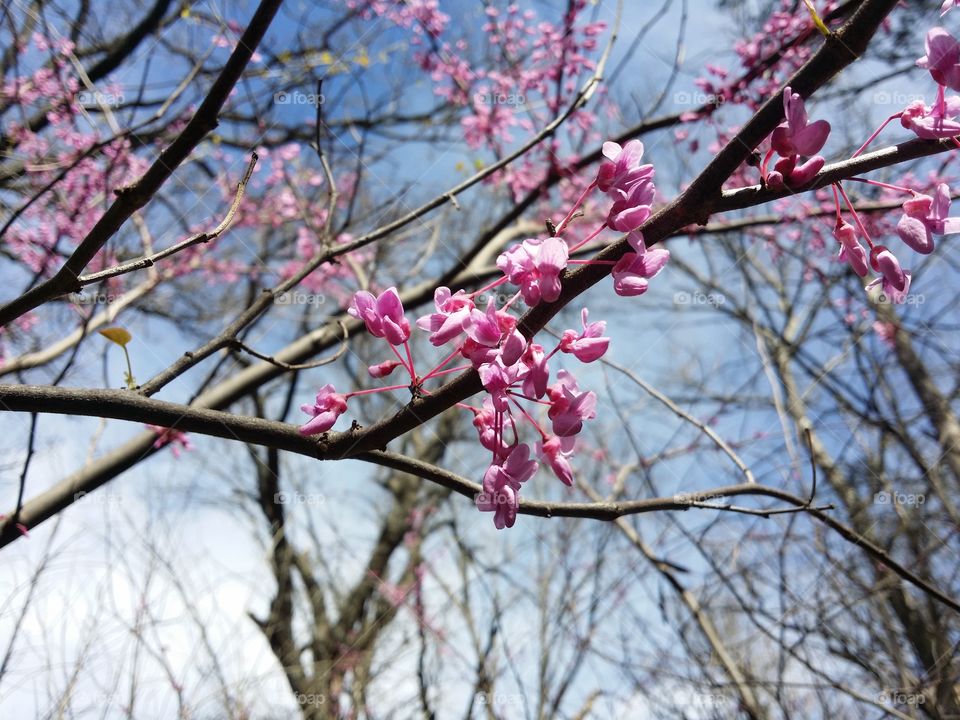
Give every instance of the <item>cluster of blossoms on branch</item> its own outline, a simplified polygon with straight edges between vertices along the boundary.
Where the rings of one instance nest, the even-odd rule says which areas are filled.
[[[926,54],[917,61],[918,66],[928,70],[937,86],[936,99],[931,107],[919,99],[902,111],[890,116],[867,140],[852,157],[860,155],[891,120],[899,119],[902,126],[923,139],[949,139],[960,148],[956,137],[960,132],[960,96],[947,96],[947,90],[960,91],[960,44],[945,28],[935,27],[928,31],[926,38]],[[867,290],[880,286],[883,298],[898,304],[906,299],[911,283],[911,273],[904,269],[892,249],[874,242],[839,181],[833,187],[836,209],[835,237],[840,245],[839,258],[847,263],[858,276],[865,277],[871,269],[880,275],[867,285]],[[902,206],[903,214],[895,228],[901,242],[914,251],[924,255],[934,252],[934,235],[944,235],[960,232],[960,218],[949,217],[951,191],[946,183],[938,182],[931,196],[912,188],[858,178],[850,178],[855,181],[871,184],[907,197]],[[840,201],[841,196],[853,220],[852,224],[843,220]],[[945,14],[956,5],[953,1],[943,3],[941,15]],[[861,244],[861,238],[866,243],[869,253]]]
[[[376,295],[367,291],[356,292],[348,312],[363,321],[369,334],[386,341],[394,357],[369,367],[371,377],[384,378],[402,366],[412,382],[340,394],[329,384],[320,389],[314,402],[301,407],[312,418],[299,429],[306,436],[331,430],[352,396],[375,392],[412,389],[414,393],[430,393],[424,386],[429,380],[470,368],[476,369],[486,394],[478,407],[460,403],[460,407],[471,412],[481,445],[492,453],[492,461],[483,478],[483,491],[475,501],[481,511],[493,513],[496,528],[512,527],[517,516],[520,487],[537,471],[539,457],[565,485],[573,484],[572,456],[584,422],[596,416],[596,394],[580,388],[574,374],[564,368],[552,373],[550,363],[559,353],[588,364],[601,358],[609,347],[605,321],[591,321],[586,307],[581,311],[581,329],[567,329],[551,350],[525,337],[519,330],[516,309],[521,302],[528,307],[560,300],[562,275],[572,263],[610,263],[615,292],[622,296],[641,296],[669,259],[669,252],[661,248],[647,249],[638,229],[650,215],[654,197],[653,166],[642,163],[643,145],[635,139],[623,146],[607,141],[598,175],[577,200],[549,238],[529,238],[505,250],[496,261],[503,276],[475,292],[438,287],[435,292],[435,311],[417,320],[416,327],[428,333],[431,345],[451,348],[445,358],[425,374],[417,373],[409,343],[412,328],[395,287],[388,288]],[[570,242],[563,235],[586,197],[598,188],[612,202],[606,220],[585,238]],[[573,260],[572,255],[606,229],[626,234],[631,249],[617,261]],[[501,304],[492,289],[509,284],[518,289]],[[523,425],[533,428],[536,439],[533,446],[521,440]],[[476,305],[485,294],[488,298],[485,308]],[[450,367],[458,358],[469,364]]]
[[[903,302],[909,293],[911,273],[902,266],[894,249],[875,241],[879,234],[895,234],[907,247],[923,255],[934,250],[934,237],[960,231],[960,220],[949,217],[951,194],[948,184],[937,178],[931,185],[909,187],[906,179],[895,185],[856,177],[845,180],[879,186],[885,199],[907,196],[902,203],[903,214],[893,229],[858,214],[840,182],[830,188],[836,219],[832,235],[838,245],[838,260],[849,265],[860,278],[876,272],[877,276],[867,284],[867,291],[879,288],[882,301]],[[790,74],[809,58],[812,49],[806,40],[813,32],[826,30],[810,2],[806,12],[801,4],[783,0],[781,9],[771,14],[758,35],[736,45],[744,73],[731,80],[727,69],[709,64],[706,69],[712,79],[702,78],[696,82],[709,102],[696,111],[688,111],[680,115],[683,122],[705,119],[715,125],[715,111],[725,104],[741,104],[756,111],[769,96],[777,93],[779,79]],[[931,106],[918,99],[888,118],[852,157],[860,155],[887,124],[895,120],[922,139],[948,139],[956,144],[960,129],[960,96],[947,94],[949,90],[960,91],[960,44],[945,28],[935,27],[926,34],[926,54],[917,61],[919,67],[927,69],[937,86],[936,97]],[[831,131],[826,120],[808,121],[803,98],[788,86],[783,93],[785,121],[770,136],[760,169],[761,181],[770,188],[802,188],[812,180],[826,163],[820,153]],[[803,234],[815,250],[824,247],[820,231],[807,225],[804,231],[784,230],[785,236],[799,239]],[[752,185],[750,165],[744,164],[730,180]],[[819,7],[825,18],[840,9],[838,2],[826,2]],[[710,148],[717,149],[733,136],[718,127],[718,142]],[[958,5],[954,0],[947,0],[941,6],[941,17]],[[677,139],[688,139],[687,130],[677,130]],[[809,211],[822,209],[808,206]]]
[[[655,194],[652,165],[642,164],[643,144],[635,140],[624,145],[605,142],[600,170],[548,237],[529,238],[507,249],[496,259],[503,276],[473,293],[441,287],[435,290],[435,311],[415,322],[436,347],[450,346],[450,353],[426,374],[417,373],[409,343],[412,328],[395,287],[375,295],[364,290],[355,294],[348,312],[363,321],[371,335],[386,340],[394,357],[369,367],[370,376],[383,379],[402,366],[412,382],[340,394],[329,384],[320,389],[315,402],[301,407],[312,419],[300,428],[305,436],[327,432],[346,410],[350,396],[399,389],[428,394],[427,381],[471,367],[477,371],[486,394],[479,407],[459,404],[471,412],[481,445],[493,454],[475,504],[481,511],[492,512],[497,529],[515,524],[521,486],[535,474],[542,460],[567,486],[573,483],[572,457],[585,422],[596,415],[596,394],[581,389],[573,373],[563,368],[552,374],[549,362],[560,353],[588,364],[602,357],[609,345],[604,322],[590,322],[588,309],[581,310],[582,329],[567,329],[551,351],[521,333],[514,310],[521,300],[528,307],[560,301],[564,271],[572,264],[602,261],[570,259],[583,246],[607,229],[625,233],[631,250],[610,265],[615,292],[623,297],[643,294],[670,257],[667,249],[648,249],[639,229],[650,216]],[[771,133],[768,150],[760,166],[762,183],[771,188],[803,188],[825,166],[821,154],[832,127],[824,120],[809,121],[803,98],[788,86],[783,90],[784,122]],[[874,242],[840,182],[832,186],[837,219],[833,234],[839,245],[839,257],[863,278],[872,270],[879,275],[866,288],[878,286],[891,301],[901,303],[909,290],[911,277],[890,249]],[[936,28],[927,35],[927,55],[917,64],[929,69],[939,88],[935,106],[913,105],[892,117],[922,137],[953,138],[960,126],[953,123],[954,108],[960,109],[960,98],[946,96],[946,88],[960,90],[960,45],[944,30]],[[949,217],[950,191],[945,183],[938,184],[932,197],[909,188],[857,178],[850,179],[908,195],[896,231],[905,244],[922,255],[933,251],[933,236],[960,231],[960,219]],[[592,232],[573,240],[564,232],[594,190],[605,193],[610,204],[605,220]],[[492,295],[484,308],[476,306],[480,296],[507,283],[518,289],[501,304]],[[537,437],[534,445],[522,441],[522,426],[531,426]],[[853,222],[844,221],[841,197]],[[457,359],[467,360],[468,365],[449,367]],[[536,407],[546,410],[546,423]],[[863,152],[878,130],[856,154]]]

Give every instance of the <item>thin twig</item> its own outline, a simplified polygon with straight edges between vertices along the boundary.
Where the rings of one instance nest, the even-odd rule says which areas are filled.
[[[345,354],[348,348],[349,333],[345,324],[341,319],[336,322],[341,328],[343,335],[343,339],[340,347],[335,354],[326,358],[308,363],[294,364],[286,363],[276,359],[276,358],[259,353],[238,339],[234,338],[231,343],[235,348],[282,369],[290,371],[303,370],[319,367],[329,364],[337,360]]]
[[[170,247],[147,256],[136,259],[92,274],[81,276],[77,282],[83,286],[142,269],[153,267],[156,262],[192,246],[206,243],[217,238],[229,228],[239,208],[245,193],[246,186],[253,172],[258,159],[257,153],[252,151],[250,160],[242,179],[238,184],[235,196],[230,208],[224,218],[213,230],[196,234]]]

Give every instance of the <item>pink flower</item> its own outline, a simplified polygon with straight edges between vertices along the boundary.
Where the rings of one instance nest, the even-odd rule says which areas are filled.
[[[503,333],[501,326],[501,321],[497,310],[495,301],[491,298],[488,302],[486,312],[482,312],[476,309],[471,310],[468,322],[466,326],[467,337],[484,346],[493,347],[499,343]]]
[[[500,357],[496,357],[492,362],[484,363],[478,367],[478,373],[484,388],[489,394],[495,409],[499,412],[506,412],[509,402],[508,397],[510,387],[521,378],[522,366],[515,364],[507,366]]]
[[[565,484],[570,487],[573,483],[573,470],[568,458],[572,455],[574,441],[572,437],[562,438],[554,436],[544,441],[538,442],[536,447],[537,453],[541,458],[547,461],[555,475]]]
[[[469,323],[474,304],[472,300],[465,295],[463,289],[452,295],[447,287],[441,287],[436,288],[434,297],[436,312],[418,319],[416,323],[419,328],[431,332],[430,341],[435,346],[442,346],[459,335]]]
[[[371,377],[379,379],[388,376],[398,367],[402,365],[402,363],[396,360],[389,360],[368,367],[368,372]]]
[[[363,320],[368,331],[376,337],[385,338],[392,345],[402,345],[410,337],[410,324],[404,316],[402,303],[395,287],[390,287],[375,298],[372,293],[365,291],[358,291],[353,297],[348,313],[352,316]]]
[[[527,340],[518,330],[514,329],[506,334],[501,344],[499,358],[502,363],[506,366],[514,366],[520,361],[527,347]]]
[[[560,437],[568,437],[581,432],[583,420],[595,418],[596,400],[596,394],[590,391],[580,393],[575,379],[566,370],[560,370],[558,374],[558,382],[548,389],[548,394],[552,404],[547,416],[552,420],[554,434]]]
[[[504,252],[497,258],[497,265],[513,285],[519,286],[526,305],[533,307],[541,301],[554,302],[559,296],[561,287],[560,275],[566,267],[569,256],[568,246],[562,239],[551,237],[545,240],[535,239],[528,239]]]
[[[480,410],[470,408],[474,414],[473,425],[477,429],[481,445],[496,455],[504,455],[510,450],[503,442],[502,432],[498,430],[498,417],[502,417],[496,410],[490,397],[485,397]]]
[[[960,96],[953,95],[948,97],[939,96],[933,107],[927,107],[920,99],[908,105],[900,115],[900,121],[903,127],[913,132],[922,139],[939,139],[953,137],[960,134],[960,121],[954,118],[960,113]]]
[[[803,99],[788,86],[784,90],[784,98],[785,122],[775,129],[771,136],[772,147],[779,155],[786,157],[795,155],[812,156],[819,152],[826,140],[831,128],[827,121],[821,120],[809,124]]]
[[[934,197],[918,194],[903,204],[904,214],[898,223],[897,230],[900,237],[909,247],[922,254],[930,254],[934,249],[932,234],[942,235],[960,232],[960,218],[947,217],[951,203],[950,190],[948,184],[942,183],[937,186]]]
[[[336,393],[333,384],[327,384],[321,388],[317,394],[315,404],[307,404],[301,405],[301,410],[314,418],[299,428],[300,434],[306,436],[318,434],[328,431],[336,422],[338,418],[347,408],[347,400],[344,395]]]
[[[535,474],[539,464],[530,457],[530,447],[522,443],[514,447],[505,460],[500,464],[493,463],[486,471],[483,481],[483,492],[476,497],[477,508],[484,512],[495,512],[494,523],[498,529],[513,527],[519,505],[519,491],[522,484]]]
[[[890,302],[894,304],[900,304],[904,302],[908,294],[911,281],[911,273],[908,271],[903,271],[904,284],[902,289],[898,289],[886,276],[881,277],[874,280],[865,287],[868,291],[880,284],[882,293],[880,299],[881,302]]]
[[[903,302],[909,290],[911,276],[909,272],[903,271],[896,257],[885,246],[875,246],[871,253],[871,265],[874,270],[881,273],[881,277],[876,279],[867,285],[866,289],[869,290],[877,285],[881,285],[883,294],[888,301],[898,304]]]
[[[588,310],[583,307],[581,315],[583,330],[579,335],[575,330],[569,329],[564,332],[559,345],[560,350],[565,353],[571,353],[580,361],[584,363],[592,362],[603,356],[609,347],[610,338],[602,336],[607,324],[603,321],[588,323]]]
[[[945,0],[941,7],[941,17],[954,7],[957,7],[957,5],[960,0]]]
[[[494,524],[497,529],[511,528],[515,523],[519,502],[518,492],[512,487],[507,485],[492,493],[485,490],[476,496],[475,500],[477,508],[482,512],[494,512]],[[491,470],[498,466],[491,466]]]
[[[632,186],[628,192],[615,188],[611,194],[615,199],[607,218],[607,224],[611,229],[621,232],[630,232],[640,227],[652,214],[651,205],[654,199],[655,191],[652,182],[642,182]]]
[[[523,379],[522,391],[525,395],[538,399],[545,396],[549,379],[549,370],[546,356],[541,345],[534,343],[529,343],[522,359],[527,372]]]
[[[797,167],[798,154],[781,158],[775,165],[774,169],[766,176],[766,182],[768,186],[776,188],[786,185],[792,187],[798,187],[810,182],[823,167],[826,161],[822,156],[816,155]]]
[[[940,85],[948,87],[954,90],[960,90],[960,45],[947,30],[940,27],[936,27],[929,30],[926,37],[926,54],[917,61],[917,66],[928,70],[935,81]]]
[[[606,160],[602,162],[598,170],[597,185],[602,192],[606,193],[613,189],[619,190],[627,195],[634,186],[648,180],[652,179],[654,172],[653,164],[640,165],[644,151],[644,147],[641,141],[636,139],[628,142],[622,148],[618,143],[610,141],[603,143],[602,152]]]
[[[191,450],[193,447],[186,433],[172,428],[168,428],[156,425],[148,424],[147,427],[158,434],[153,444],[154,449],[159,449],[167,445],[172,445],[171,451],[175,458],[179,458],[181,450]]]
[[[637,251],[625,253],[614,266],[611,272],[614,282],[614,289],[617,294],[623,296],[636,296],[644,294],[648,288],[648,281],[659,273],[669,260],[670,254],[668,250],[661,248],[646,250],[641,233],[631,233],[628,237],[628,242]]]
[[[840,242],[840,250],[839,259],[847,262],[857,275],[864,277],[867,273],[867,264],[866,253],[856,237],[856,229],[848,223],[844,222],[837,225],[833,232],[834,237]]]
[[[896,326],[892,323],[889,322],[875,321],[872,327],[885,345],[891,349],[895,349]]]

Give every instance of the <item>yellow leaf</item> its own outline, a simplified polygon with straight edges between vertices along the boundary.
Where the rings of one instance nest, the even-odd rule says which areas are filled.
[[[822,35],[829,37],[830,31],[821,18],[811,0],[803,0],[811,16],[813,22]]]
[[[474,166],[477,171],[482,170],[484,167],[484,162],[480,159],[475,159],[474,162]]]
[[[111,327],[99,330],[99,334],[124,348],[132,339],[132,335],[126,330],[120,327]]]

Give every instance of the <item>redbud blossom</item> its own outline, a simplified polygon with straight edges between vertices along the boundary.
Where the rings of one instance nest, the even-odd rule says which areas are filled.
[[[610,338],[602,336],[606,328],[606,322],[603,321],[588,323],[588,310],[583,307],[581,315],[583,330],[579,335],[575,330],[569,329],[564,332],[559,345],[561,352],[573,354],[578,360],[584,363],[592,362],[603,356],[609,346]]]
[[[490,397],[485,397],[480,410],[470,408],[474,414],[473,425],[477,429],[481,445],[496,455],[504,455],[509,451],[503,440],[502,433],[498,432],[497,425],[497,412]]]
[[[573,483],[573,470],[569,458],[573,450],[574,438],[553,437],[537,443],[536,448],[537,454],[549,464],[556,477],[570,487]]]
[[[515,522],[519,503],[518,493],[521,485],[534,475],[538,467],[538,463],[530,457],[530,447],[523,443],[516,445],[501,464],[492,464],[485,473],[483,481],[483,492],[476,497],[477,508],[484,512],[495,512],[494,524],[499,529],[512,527]]]
[[[338,418],[347,408],[347,400],[344,395],[336,393],[333,384],[327,384],[321,388],[317,394],[315,404],[307,404],[301,405],[301,410],[314,417],[298,429],[301,434],[307,436],[325,432],[332,428]]]
[[[396,360],[389,360],[368,367],[368,372],[371,377],[379,379],[390,375],[397,367],[401,366],[402,363]]]
[[[602,192],[606,193],[613,189],[617,189],[627,195],[634,185],[653,179],[654,171],[653,165],[649,164],[645,165],[640,164],[644,151],[643,143],[638,140],[630,140],[622,147],[617,143],[612,141],[604,142],[602,146],[602,153],[607,160],[602,162],[598,170],[597,185]]]
[[[809,124],[803,99],[788,86],[784,90],[784,108],[786,120],[774,130],[771,136],[772,147],[779,155],[786,157],[795,155],[812,156],[819,152],[822,148],[830,131],[830,124],[823,119]]]
[[[401,345],[410,337],[410,324],[404,316],[402,303],[395,287],[390,287],[378,296],[366,291],[359,291],[354,295],[351,305],[348,309],[348,313],[352,316],[363,320],[368,331],[376,337],[385,338],[392,345]]]
[[[434,297],[436,312],[422,317],[416,321],[417,326],[422,329],[431,332],[430,341],[435,346],[442,346],[459,335],[469,323],[471,311],[475,308],[473,301],[465,295],[463,289],[452,295],[448,287],[438,287],[435,291]]]
[[[577,382],[569,372],[562,370],[558,372],[558,382],[548,389],[548,395],[553,404],[547,414],[553,423],[553,431],[557,436],[564,437],[575,435],[581,431],[583,420],[592,419],[596,414],[596,395],[591,391],[580,393],[578,387]]]
[[[522,390],[525,395],[538,399],[545,395],[549,379],[549,370],[547,362],[547,358],[541,345],[531,342],[527,347],[522,361],[528,371],[523,380]]]
[[[911,276],[909,272],[903,271],[896,257],[885,246],[876,246],[871,253],[871,265],[875,271],[879,272],[883,275],[870,283],[866,286],[867,291],[876,286],[881,284],[883,294],[892,302],[898,304],[903,302],[909,290]]]
[[[848,223],[844,222],[838,224],[833,231],[833,235],[841,244],[839,259],[847,262],[857,275],[864,277],[868,272],[866,254],[856,236],[856,229]]]
[[[629,232],[638,228],[648,219],[652,212],[651,207],[655,194],[653,183],[643,182],[632,187],[628,193],[615,188],[611,193],[615,200],[608,214],[607,224],[611,229],[621,232]]]
[[[614,289],[617,294],[625,297],[642,295],[647,291],[650,279],[657,275],[663,268],[671,256],[668,250],[661,248],[655,248],[646,251],[642,254],[629,252],[625,254],[615,265],[611,273],[614,281]]]
[[[471,310],[469,323],[465,326],[468,337],[481,345],[492,347],[498,344],[503,334],[500,319],[495,302],[492,298],[488,303],[486,311],[482,312],[476,309]]]
[[[901,125],[923,139],[939,139],[953,137],[960,134],[960,122],[955,118],[960,112],[960,96],[953,95],[946,97],[939,97],[933,106],[926,106],[922,100],[917,100],[906,107],[900,116]]]
[[[507,277],[509,282],[519,287],[525,303],[529,306],[535,306],[542,300],[548,302],[556,301],[560,293],[560,275],[567,265],[569,254],[569,247],[561,238],[551,237],[544,240],[534,238],[525,240],[519,245],[514,246],[500,255],[497,260],[497,266]]]
[[[193,447],[186,433],[176,429],[148,424],[147,427],[157,433],[157,437],[153,444],[153,448],[158,449],[171,444],[171,451],[175,458],[179,458],[181,450],[191,450]]]
[[[903,204],[904,215],[898,223],[897,230],[900,237],[909,247],[922,254],[929,254],[934,250],[933,234],[942,235],[960,232],[960,218],[947,217],[951,202],[949,186],[942,182],[937,186],[934,197],[918,194]]]
[[[960,90],[960,43],[947,31],[939,26],[929,30],[926,37],[926,55],[917,60],[917,66],[928,70],[935,81],[940,85],[948,87],[954,90]]]

